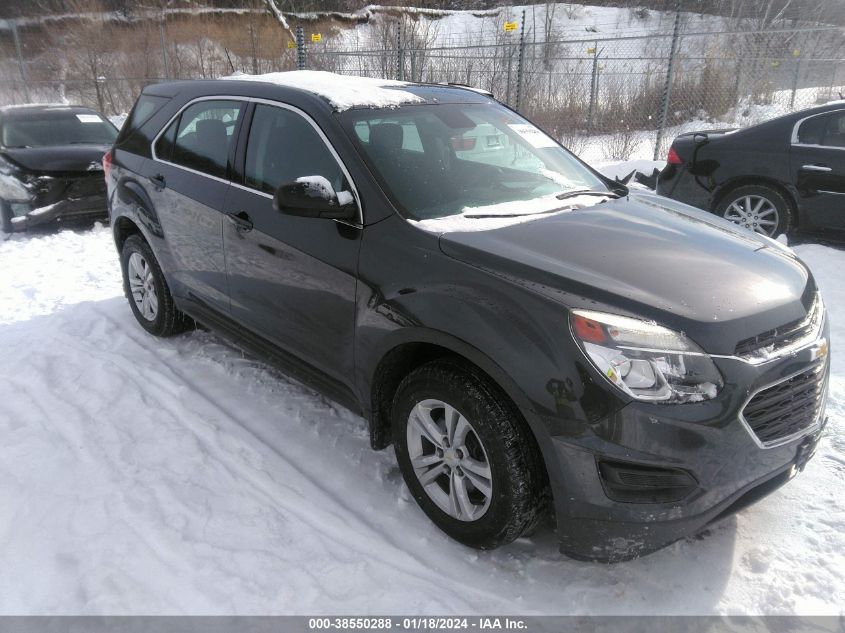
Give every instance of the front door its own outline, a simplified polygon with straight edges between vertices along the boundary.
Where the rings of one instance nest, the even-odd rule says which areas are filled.
[[[254,110],[244,152],[242,184],[231,186],[226,199],[225,212],[229,216],[223,232],[233,318],[254,331],[338,380],[349,384],[353,369],[356,274],[362,228],[337,221],[289,216],[273,209],[273,192],[281,185],[306,176],[324,176],[338,192],[350,190],[349,178],[316,126],[300,112],[286,107],[257,103]]]
[[[145,163],[145,175],[148,180],[148,190],[155,205],[163,233],[166,237],[172,259],[171,283],[174,294],[198,300],[224,313],[229,311],[228,284],[223,246],[223,205],[229,186],[229,169],[238,127],[245,104],[239,100],[200,100],[185,108],[155,142],[153,160]]]
[[[791,148],[790,163],[794,181],[800,197],[800,203],[813,228],[845,229],[845,111],[836,111],[805,119],[799,126]]]

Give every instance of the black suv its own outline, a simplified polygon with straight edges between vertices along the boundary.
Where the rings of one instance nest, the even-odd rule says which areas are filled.
[[[622,560],[658,549],[769,493],[805,466],[822,431],[829,369],[825,310],[810,271],[784,246],[712,215],[652,194],[630,192],[591,169],[524,118],[483,94],[457,87],[391,83],[303,71],[245,79],[169,83],[145,88],[105,163],[112,225],[131,310],[148,333],[167,337],[199,321],[358,412],[368,420],[373,448],[393,444],[405,481],[423,511],[450,536],[472,547],[492,548],[511,542],[553,510],[564,553],[594,560]]]

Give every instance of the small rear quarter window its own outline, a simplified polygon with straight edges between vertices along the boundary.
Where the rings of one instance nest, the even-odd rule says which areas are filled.
[[[170,99],[168,98],[154,95],[142,94],[136,102],[121,130],[116,141],[116,145],[124,150],[149,157],[149,148],[151,141],[151,135],[142,132],[143,125],[152,118]]]
[[[825,125],[828,117],[824,116],[815,116],[804,121],[799,127],[797,136],[799,144],[814,145],[821,145],[824,133]]]

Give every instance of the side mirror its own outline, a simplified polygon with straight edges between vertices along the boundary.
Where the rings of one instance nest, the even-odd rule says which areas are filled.
[[[304,217],[332,219],[355,219],[357,211],[352,193],[346,191],[336,192],[331,184],[324,176],[308,176],[299,178],[294,182],[283,184],[276,190],[273,200],[273,206],[276,211],[289,215]]]

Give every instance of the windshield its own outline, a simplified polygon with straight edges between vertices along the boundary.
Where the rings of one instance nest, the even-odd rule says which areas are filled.
[[[589,191],[615,196],[601,179],[534,125],[502,106],[491,104],[444,104],[400,107],[395,109],[348,111],[340,116],[368,164],[397,207],[414,220],[425,220],[457,215],[470,218],[503,217],[552,212],[573,205],[575,191]],[[602,201],[601,195],[591,195],[588,205]]]
[[[20,147],[39,147],[81,144],[111,145],[118,134],[115,127],[95,112],[82,112],[47,110],[6,119],[2,125],[2,145],[9,148]]]

